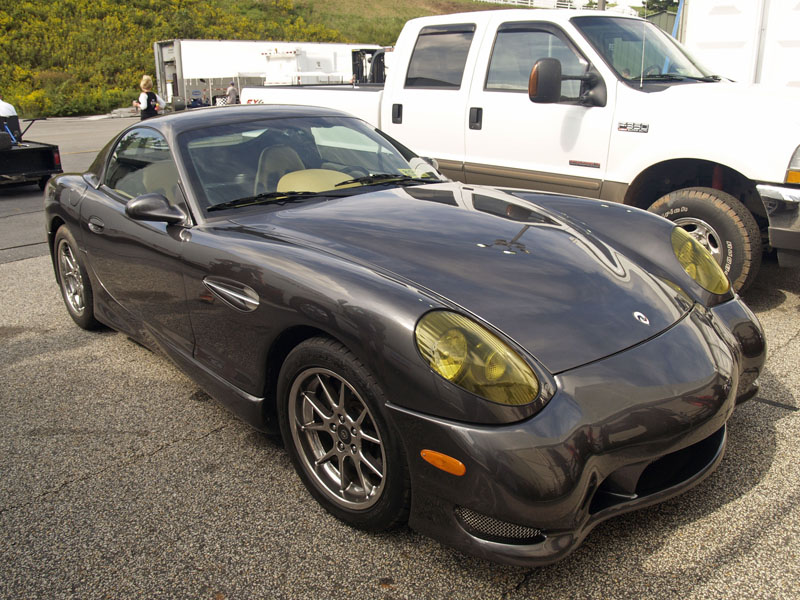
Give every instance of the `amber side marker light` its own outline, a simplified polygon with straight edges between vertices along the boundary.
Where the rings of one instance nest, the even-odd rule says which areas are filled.
[[[423,449],[420,453],[421,457],[427,462],[439,469],[456,476],[463,476],[466,471],[465,465],[457,459],[433,450]]]

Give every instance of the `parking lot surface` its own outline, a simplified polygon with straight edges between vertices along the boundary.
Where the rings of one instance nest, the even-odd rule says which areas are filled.
[[[738,408],[729,423],[729,447],[720,468],[701,485],[677,499],[600,524],[576,553],[556,565],[532,570],[502,566],[471,558],[406,529],[375,535],[354,530],[325,513],[302,487],[278,438],[255,432],[202,392],[168,361],[113,331],[87,332],[77,328],[66,314],[42,240],[34,257],[5,255],[0,270],[0,598],[487,598],[664,598],[800,598],[800,377],[800,276],[767,259],[755,286],[744,296],[766,329],[770,352],[758,397]],[[0,194],[0,225],[21,206],[30,206],[26,217],[43,240],[44,225],[36,208],[37,188],[21,188]],[[125,124],[88,120],[79,130],[98,148]],[[68,157],[73,140],[67,136],[56,141]]]

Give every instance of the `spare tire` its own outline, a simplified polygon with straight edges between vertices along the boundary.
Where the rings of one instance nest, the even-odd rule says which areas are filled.
[[[762,256],[762,246],[760,230],[752,214],[740,201],[728,193],[713,188],[695,187],[673,191],[657,200],[648,210],[671,220],[685,229],[709,251],[727,275],[736,291],[742,291],[752,284],[760,267]]]

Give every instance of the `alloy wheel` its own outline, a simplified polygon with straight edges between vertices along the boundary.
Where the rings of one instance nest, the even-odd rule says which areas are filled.
[[[293,382],[289,396],[288,415],[294,445],[303,467],[309,474],[320,491],[338,506],[351,510],[365,510],[374,505],[381,497],[386,479],[386,453],[378,425],[366,404],[354,387],[341,376],[331,370],[320,368],[309,368],[298,375]]]

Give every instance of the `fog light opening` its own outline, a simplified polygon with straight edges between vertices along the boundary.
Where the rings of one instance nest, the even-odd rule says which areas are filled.
[[[456,517],[464,529],[473,536],[489,541],[506,544],[523,545],[542,543],[546,538],[543,530],[536,528],[508,522],[485,515],[465,507],[457,506],[454,511]]]

